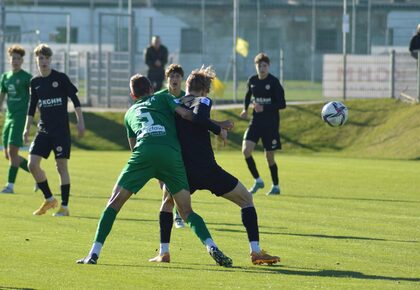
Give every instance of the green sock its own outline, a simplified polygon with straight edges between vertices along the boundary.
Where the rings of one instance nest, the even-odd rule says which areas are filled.
[[[17,167],[11,166],[9,167],[8,178],[8,182],[11,183],[15,183],[16,178],[17,174],[19,168]]]
[[[116,218],[117,213],[114,208],[108,207],[104,210],[104,211],[102,215],[98,224],[98,226],[95,237],[95,242],[100,242],[98,243],[104,244],[105,241],[112,228],[114,222]]]
[[[28,162],[25,158],[21,158],[24,159],[20,162],[19,167],[27,172],[29,172],[28,166]]]
[[[199,215],[194,212],[193,212],[187,217],[187,222],[191,228],[193,232],[197,235],[203,244],[205,244],[205,242],[209,237],[211,240],[211,236],[203,219]]]

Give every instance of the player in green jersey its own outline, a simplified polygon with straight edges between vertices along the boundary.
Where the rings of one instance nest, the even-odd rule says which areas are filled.
[[[159,91],[154,95],[166,94],[170,94],[177,98],[185,96],[185,92],[181,88],[182,81],[184,76],[184,72],[182,68],[179,64],[170,64],[165,71],[165,76],[167,80],[167,88]],[[175,228],[184,228],[185,226],[183,221],[176,208],[174,208],[173,220],[174,222]],[[159,181],[161,189],[163,188],[163,182]]]
[[[13,45],[8,50],[9,60],[11,67],[11,71],[5,73],[1,76],[0,83],[0,111],[6,95],[7,95],[7,111],[5,115],[5,119],[2,133],[3,147],[5,158],[9,160],[8,182],[0,193],[14,193],[14,185],[19,167],[28,172],[27,160],[19,155],[19,149],[23,144],[23,138],[22,136],[25,124],[26,114],[28,108],[29,98],[29,88],[32,75],[22,69],[23,58],[25,54],[25,50],[20,45]]]
[[[103,245],[110,231],[118,213],[127,200],[136,193],[152,178],[162,180],[173,198],[181,216],[189,225],[205,246],[212,257],[220,266],[232,267],[232,260],[226,256],[218,249],[211,236],[203,219],[192,210],[190,193],[176,130],[174,112],[189,120],[193,120],[193,113],[179,106],[178,101],[168,94],[162,94],[154,97],[152,83],[144,76],[137,74],[130,79],[130,87],[131,95],[135,102],[126,113],[125,117],[128,139],[132,154],[126,165],[122,171],[114,187],[112,195],[100,219],[94,242],[88,256],[76,262],[82,264],[96,264]],[[226,133],[222,137],[226,138]]]

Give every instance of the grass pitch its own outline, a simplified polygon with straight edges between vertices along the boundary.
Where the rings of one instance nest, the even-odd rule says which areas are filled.
[[[0,195],[0,289],[309,289],[314,288],[333,289],[415,289],[420,287],[420,167],[417,161],[355,159],[316,155],[304,156],[277,154],[283,195],[269,197],[264,195],[266,188],[254,196],[259,219],[261,247],[282,257],[281,263],[273,266],[253,266],[249,260],[247,238],[241,222],[239,208],[221,198],[217,198],[206,192],[196,192],[193,197],[193,207],[205,219],[216,242],[234,261],[234,267],[227,269],[216,265],[198,240],[188,228],[172,230],[171,264],[151,264],[147,260],[155,255],[159,244],[158,215],[161,196],[156,181],[152,181],[123,208],[105,245],[98,265],[76,265],[75,260],[87,255],[96,229],[98,219],[106,203],[120,170],[129,156],[129,152],[101,152],[73,151],[70,163],[72,182],[70,206],[71,217],[57,218],[48,213],[44,216],[32,216],[32,212],[42,203],[42,194],[32,192],[33,181],[29,175],[20,170],[14,195]],[[218,152],[219,163],[242,180],[247,187],[251,185],[251,179],[240,152]],[[52,159],[43,161],[53,192],[58,193],[58,177]],[[269,173],[262,154],[256,153],[256,162],[263,178],[269,186]],[[1,183],[5,181],[7,166],[5,159],[0,160]]]

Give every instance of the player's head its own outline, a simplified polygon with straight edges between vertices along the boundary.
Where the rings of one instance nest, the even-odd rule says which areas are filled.
[[[44,72],[48,71],[52,68],[50,67],[51,63],[51,57],[53,53],[50,47],[46,44],[39,44],[34,50],[35,59],[38,66],[38,68],[41,73]]]
[[[130,82],[130,94],[133,100],[138,100],[142,98],[143,97],[153,94],[153,89],[152,85],[150,81],[147,77],[140,74],[136,74],[131,77]]]
[[[420,35],[420,24],[418,24],[417,27],[417,33],[419,33]]]
[[[257,73],[260,76],[264,76],[268,75],[269,72],[270,60],[266,53],[260,53],[255,56],[254,61]]]
[[[201,68],[193,71],[188,77],[186,83],[186,90],[191,94],[198,96],[206,96],[210,92],[211,84],[212,80],[216,77],[216,73],[211,66],[206,67],[202,66]]]
[[[171,93],[175,92],[179,92],[181,90],[181,86],[182,80],[184,76],[184,72],[182,68],[179,64],[172,64],[168,66],[168,67],[165,71],[165,76],[167,80],[168,88]]]
[[[18,45],[14,45],[10,47],[9,47],[8,51],[9,57],[9,61],[12,68],[12,70],[16,72],[20,70],[23,62],[23,58],[25,54],[25,52],[24,48]]]
[[[152,46],[157,49],[160,47],[161,43],[160,36],[156,35],[154,35],[153,37],[152,35],[151,44]]]

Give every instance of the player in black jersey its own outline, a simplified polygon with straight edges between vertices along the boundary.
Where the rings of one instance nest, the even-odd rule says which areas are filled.
[[[259,189],[264,188],[264,183],[259,174],[252,156],[252,152],[261,137],[273,184],[271,189],[266,195],[275,195],[280,194],[280,190],[278,174],[278,169],[275,160],[275,150],[281,149],[280,135],[279,133],[280,117],[279,110],[284,109],[286,105],[283,88],[278,79],[269,73],[270,59],[265,53],[259,53],[254,60],[257,74],[250,77],[247,84],[248,89],[244,101],[244,108],[240,115],[242,119],[247,119],[247,111],[251,101],[251,96],[253,96],[252,103],[253,111],[252,118],[245,133],[242,147],[242,151],[249,169],[255,180],[254,184],[249,191],[253,194]]]
[[[26,120],[25,129],[23,135],[26,144],[29,139],[29,133],[36,109],[38,107],[40,114],[37,133],[30,147],[29,154],[29,168],[39,188],[43,193],[45,200],[39,209],[32,214],[37,215],[44,215],[48,209],[56,207],[58,203],[51,193],[45,173],[40,166],[42,158],[47,159],[51,151],[54,151],[56,164],[60,179],[62,203],[60,209],[53,216],[69,216],[68,203],[70,192],[70,178],[68,170],[68,160],[70,156],[71,141],[67,105],[69,97],[72,101],[75,108],[77,120],[77,126],[79,137],[83,136],[85,129],[84,120],[79,100],[77,96],[77,89],[71,82],[67,75],[58,71],[51,69],[51,61],[52,51],[50,47],[45,44],[39,44],[34,51],[39,74],[31,80],[31,98]]]
[[[253,202],[253,197],[238,179],[227,172],[217,164],[211,144],[209,129],[215,134],[225,136],[227,129],[233,126],[232,121],[216,122],[212,126],[208,124],[212,102],[210,98],[206,97],[210,90],[210,85],[216,74],[210,67],[192,71],[186,82],[187,95],[179,99],[183,107],[193,112],[193,122],[186,121],[176,116],[176,125],[191,194],[198,190],[209,190],[215,195],[227,199],[241,207],[242,221],[246,229],[250,246],[252,264],[272,264],[280,261],[279,257],[270,255],[259,248],[259,233],[257,215]],[[169,247],[173,219],[172,214],[174,203],[168,192],[164,192],[159,218],[160,230],[160,254],[148,261],[152,262],[170,262]]]

